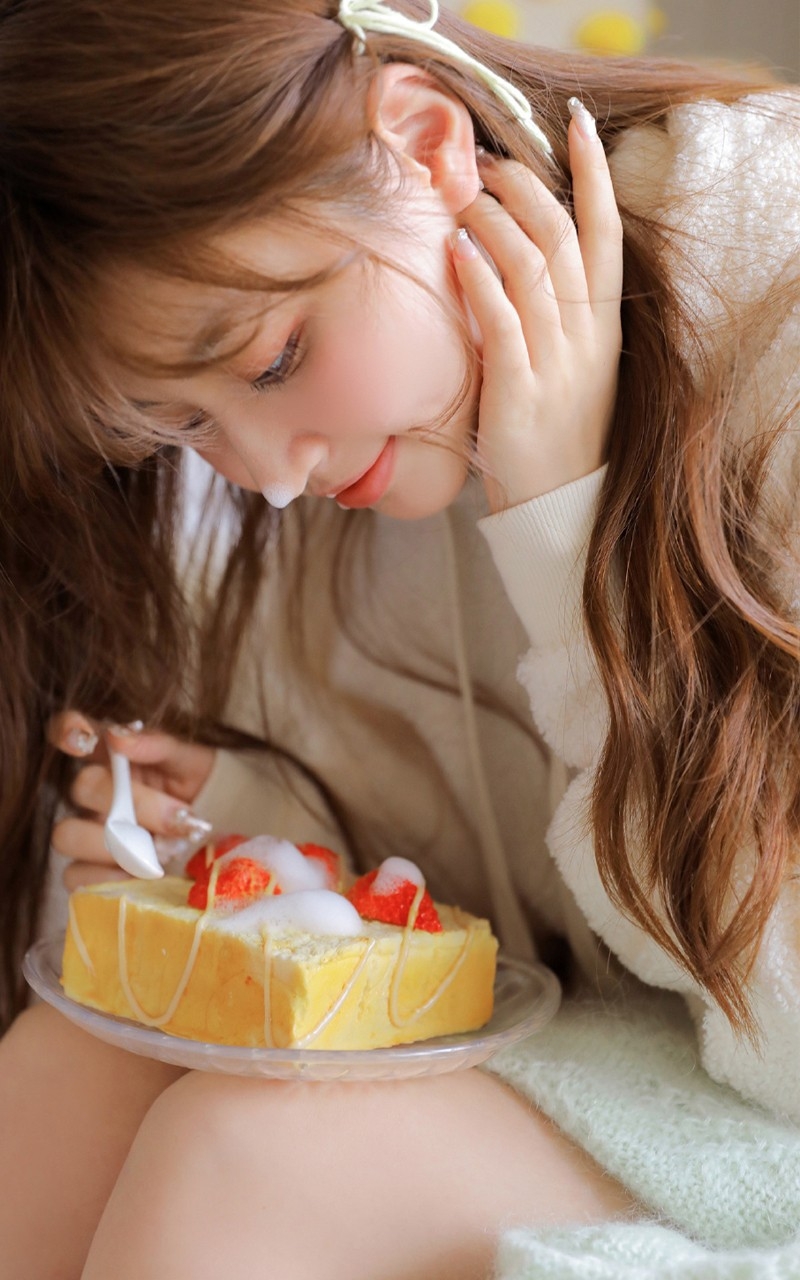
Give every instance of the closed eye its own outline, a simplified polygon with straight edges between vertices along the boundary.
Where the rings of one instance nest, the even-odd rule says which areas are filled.
[[[270,366],[250,382],[251,387],[258,392],[272,390],[285,384],[292,375],[296,373],[302,363],[307,349],[301,346],[302,331],[299,329],[292,333],[283,349]]]

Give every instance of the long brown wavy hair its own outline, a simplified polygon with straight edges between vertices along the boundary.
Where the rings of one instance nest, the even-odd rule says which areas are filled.
[[[359,57],[327,0],[0,0],[0,572],[0,922],[3,1022],[23,1005],[19,958],[35,932],[55,803],[68,787],[72,765],[45,744],[48,717],[69,705],[101,720],[138,717],[199,741],[264,749],[265,743],[225,727],[224,714],[233,660],[255,602],[274,515],[253,495],[230,491],[238,532],[202,620],[190,616],[175,553],[181,518],[181,454],[172,437],[116,395],[98,360],[96,288],[110,264],[130,260],[193,278],[217,269],[204,248],[213,236],[267,212],[315,208],[333,221],[341,209],[373,222],[387,216],[385,186],[367,113],[367,91],[381,60],[420,64],[469,107],[479,143],[529,164],[568,203],[567,98],[577,93],[597,115],[606,146],[634,123],[660,123],[672,105],[706,96],[733,102],[755,86],[749,76],[668,62],[597,60],[505,43],[442,13],[439,29],[523,88],[555,150],[549,163],[472,71],[399,36],[369,36],[369,57]],[[746,462],[729,448],[724,425],[736,378],[709,355],[701,388],[684,355],[691,322],[667,275],[659,227],[623,209],[625,244],[624,352],[605,490],[591,544],[584,599],[586,620],[611,714],[591,810],[598,866],[614,900],[673,954],[740,1027],[751,1028],[746,990],[747,968],[790,861],[800,818],[798,637],[776,584],[776,533],[755,517],[772,445],[782,424],[764,418]],[[732,905],[730,889],[737,850],[752,843],[751,889]],[[284,518],[310,539],[314,520],[298,502]],[[325,798],[346,825],[346,800]],[[407,13],[428,16],[417,0],[402,0]],[[291,743],[272,746],[292,761]]]

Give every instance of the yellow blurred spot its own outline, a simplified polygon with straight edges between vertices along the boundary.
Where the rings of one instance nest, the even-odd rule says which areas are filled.
[[[607,55],[636,55],[643,51],[646,41],[646,34],[643,24],[632,19],[629,15],[617,10],[599,12],[585,20],[578,28],[575,34],[576,41],[579,47],[591,53]]]
[[[495,35],[512,39],[519,33],[520,21],[518,8],[507,0],[470,0],[461,11],[462,17],[474,25]]]
[[[652,38],[658,38],[664,34],[668,26],[668,21],[667,16],[661,8],[657,7],[651,7],[648,12],[646,22],[648,33]]]

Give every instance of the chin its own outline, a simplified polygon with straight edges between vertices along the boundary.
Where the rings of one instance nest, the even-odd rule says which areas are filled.
[[[396,470],[389,489],[375,508],[381,515],[400,520],[420,520],[439,514],[453,503],[462,491],[469,472],[467,459],[459,449],[456,441],[434,446],[426,442],[405,441],[398,451]]]
[[[446,482],[435,485],[420,486],[413,488],[398,487],[396,493],[389,492],[376,507],[380,514],[398,520],[419,520],[431,517],[445,510],[457,499],[463,488],[467,478],[467,469],[465,465],[459,464],[458,474],[453,473]]]

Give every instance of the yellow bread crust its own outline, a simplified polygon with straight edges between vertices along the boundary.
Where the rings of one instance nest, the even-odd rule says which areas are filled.
[[[491,1016],[497,944],[486,921],[437,903],[444,932],[435,934],[364,921],[364,937],[330,939],[292,931],[267,937],[264,932],[234,933],[215,926],[230,917],[201,912],[186,905],[189,882],[176,876],[156,881],[111,882],[78,890],[70,897],[70,920],[63,957],[62,984],[66,995],[97,1010],[157,1026],[169,1034],[219,1044],[282,1048],[299,1045],[317,1049],[362,1049],[395,1045],[482,1027]],[[125,939],[121,946],[120,915]]]

